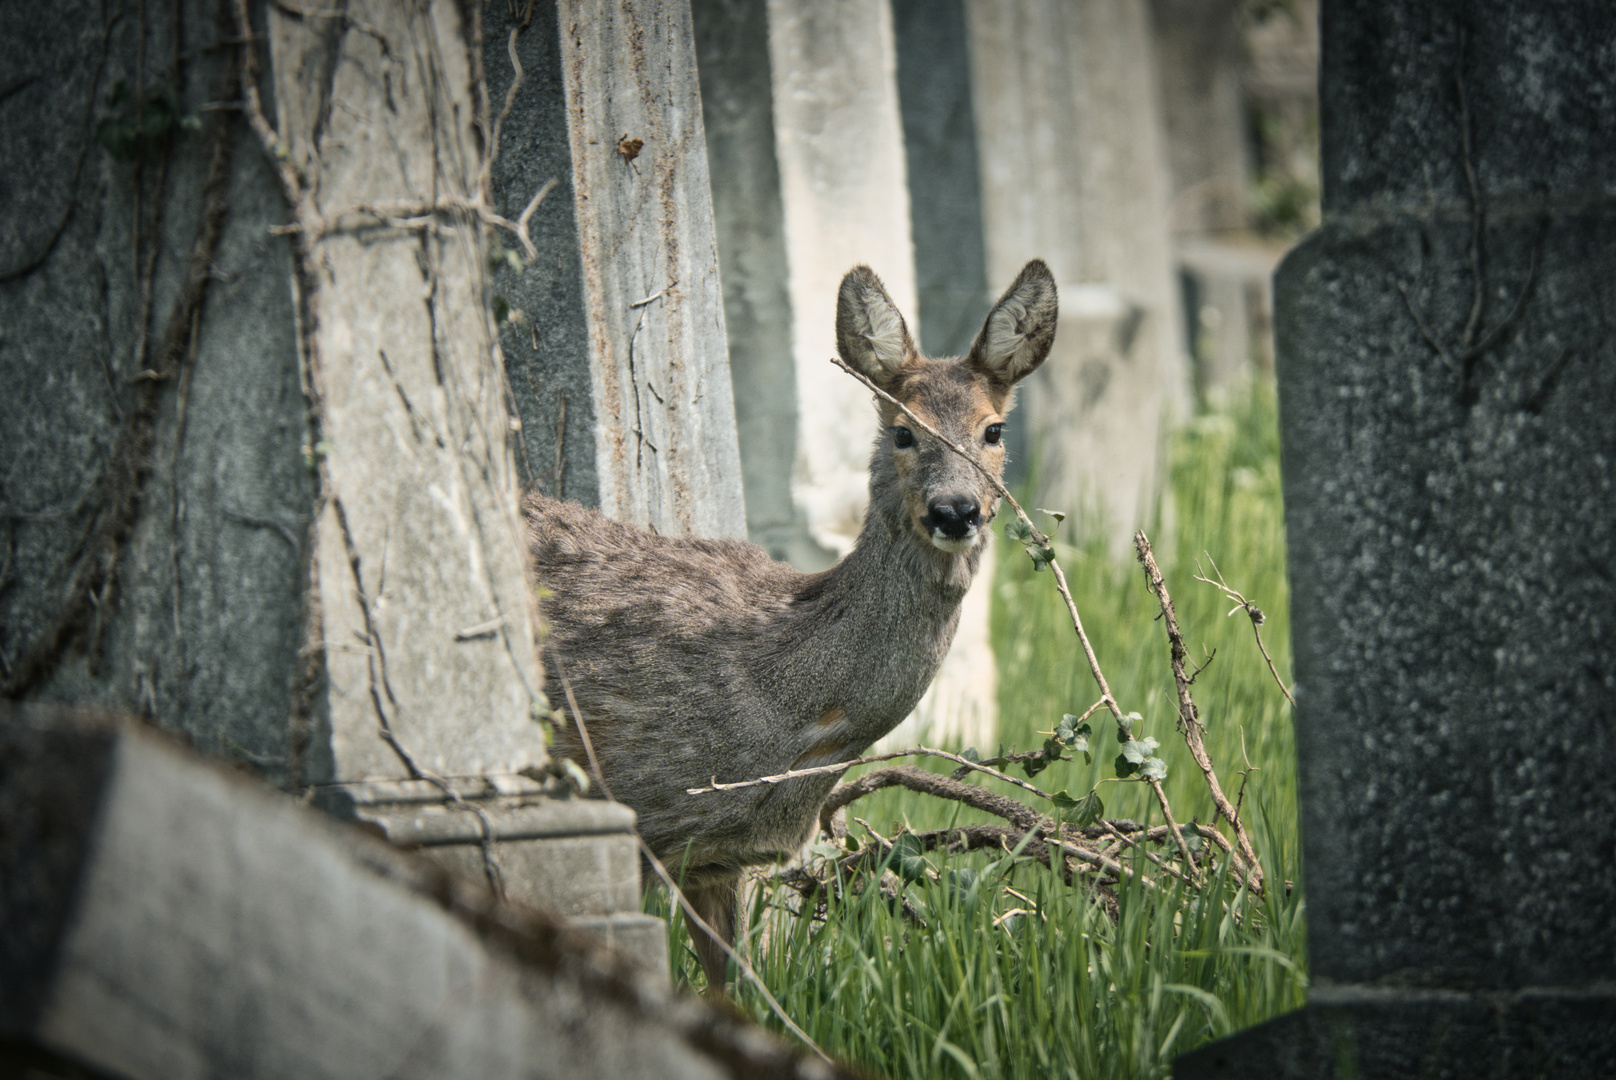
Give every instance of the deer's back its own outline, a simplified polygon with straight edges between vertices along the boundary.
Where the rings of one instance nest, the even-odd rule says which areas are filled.
[[[547,631],[544,647],[547,693],[556,708],[567,712],[566,690],[570,687],[613,795],[639,812],[641,833],[659,856],[679,864],[690,847],[690,866],[738,866],[765,860],[800,845],[834,776],[773,787],[691,797],[686,788],[782,772],[801,756],[802,729],[824,709],[794,692],[780,676],[782,656],[791,653],[792,616],[814,578],[777,563],[756,545],[734,540],[661,537],[573,504],[531,493],[524,503],[537,580],[547,591],[540,604]],[[556,726],[560,751],[583,762],[585,755],[568,717]]]

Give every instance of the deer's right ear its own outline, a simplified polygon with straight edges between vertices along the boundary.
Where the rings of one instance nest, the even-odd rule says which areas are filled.
[[[1043,260],[1035,259],[1028,263],[989,314],[971,350],[969,362],[985,371],[989,376],[1004,387],[1012,386],[1039,366],[1048,355],[1054,338],[1058,313],[1057,293],[1053,275]]]
[[[845,276],[839,289],[836,324],[838,352],[846,363],[884,389],[888,388],[901,368],[915,353],[915,347],[904,320],[879,279],[868,266],[857,266]]]

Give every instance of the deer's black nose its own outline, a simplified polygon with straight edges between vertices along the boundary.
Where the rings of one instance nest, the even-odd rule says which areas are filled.
[[[973,527],[979,526],[981,518],[979,503],[969,496],[954,496],[933,501],[928,504],[928,519],[925,523],[934,531],[953,539],[965,538]]]

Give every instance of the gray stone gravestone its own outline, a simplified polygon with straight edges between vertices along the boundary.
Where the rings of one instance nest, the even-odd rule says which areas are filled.
[[[1616,69],[1610,61],[1616,14],[1607,4],[1405,3],[1380,0],[1323,7],[1324,225],[1283,263],[1276,282],[1277,348],[1297,686],[1297,734],[1312,987],[1305,1009],[1179,1059],[1175,1076],[1606,1077],[1616,1074],[1616,702],[1616,467],[1616,299]]]
[[[486,308],[486,247],[475,205],[482,190],[476,21],[455,5],[351,7],[345,15],[253,4],[273,153],[241,121],[241,54],[233,4],[190,0],[179,9],[6,7],[0,48],[21,81],[4,86],[0,161],[26,214],[8,215],[0,242],[0,370],[22,392],[0,399],[5,469],[0,495],[0,661],[7,696],[105,705],[140,713],[294,791],[313,787],[331,810],[370,818],[396,837],[480,873],[491,841],[510,893],[593,920],[658,967],[666,962],[658,924],[638,914],[630,820],[621,807],[549,801],[531,776],[547,758],[532,711],[539,680],[504,375]],[[637,347],[667,363],[685,323],[647,314]],[[663,444],[723,447],[698,414]],[[739,500],[685,498],[683,513],[730,521]],[[161,105],[168,124],[149,138],[119,133]],[[714,375],[711,410],[728,411],[728,383]],[[661,479],[700,492],[699,467]],[[640,260],[595,259],[601,279]],[[716,270],[689,274],[695,295]]]

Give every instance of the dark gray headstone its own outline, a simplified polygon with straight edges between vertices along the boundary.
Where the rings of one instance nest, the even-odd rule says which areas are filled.
[[[691,7],[710,171],[749,538],[805,571],[827,568],[835,556],[809,536],[805,512],[792,497],[791,481],[798,450],[798,400],[784,215],[775,133],[766,0],[693,0]]]
[[[979,166],[966,21],[962,0],[893,0],[893,16],[898,85],[905,144],[922,351],[933,356],[959,355],[967,352],[992,303],[986,269]]]
[[[1277,277],[1277,346],[1297,684],[1297,733],[1313,991],[1306,1012],[1181,1059],[1176,1076],[1211,1076],[1269,1061],[1271,1076],[1330,1076],[1346,1052],[1361,1076],[1610,1076],[1616,1067],[1616,784],[1616,577],[1616,412],[1616,355],[1612,343],[1616,234],[1611,189],[1616,68],[1610,59],[1616,12],[1597,2],[1539,6],[1445,3],[1416,8],[1388,0],[1324,8],[1325,225],[1286,260]]]
[[[484,13],[484,60],[491,107],[501,111],[515,75],[508,53],[510,28],[520,26],[514,46],[523,69],[523,83],[500,127],[500,151],[490,173],[501,211],[515,220],[535,193],[555,182],[530,219],[529,233],[537,249],[537,259],[520,273],[507,263],[495,269],[495,291],[519,317],[503,324],[501,339],[514,404],[521,423],[516,461],[526,483],[536,484],[548,494],[595,506],[600,503],[595,444],[596,415],[591,377],[582,266],[579,258],[574,185],[557,20],[553,4],[539,4],[531,19],[516,19],[504,4],[488,4]],[[520,254],[520,247],[507,236],[501,244]]]

